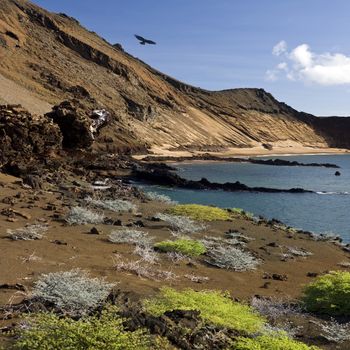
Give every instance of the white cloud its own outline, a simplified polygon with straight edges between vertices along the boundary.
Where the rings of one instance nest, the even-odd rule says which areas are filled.
[[[340,53],[329,53],[329,52],[318,54],[312,51],[308,44],[302,44],[296,47],[288,53],[287,45],[283,40],[274,46],[273,51],[274,55],[283,57],[283,62],[278,63],[275,68],[267,71],[265,76],[269,80],[277,80],[283,73],[289,80],[296,81],[310,82],[322,85],[335,85],[350,84],[350,57]]]
[[[303,44],[296,47],[296,48],[291,51],[290,55],[289,55],[291,60],[293,60],[296,64],[301,66],[302,67],[308,67],[312,65],[313,58],[313,54],[311,53],[308,45],[307,44]]]
[[[283,40],[282,40],[274,46],[272,50],[272,54],[276,56],[280,56],[281,55],[287,51],[287,43]]]

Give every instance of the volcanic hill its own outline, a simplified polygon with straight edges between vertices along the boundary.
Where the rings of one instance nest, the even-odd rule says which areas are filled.
[[[112,45],[102,38],[81,26],[78,21],[65,14],[53,14],[25,0],[0,0],[0,103],[19,104],[34,114],[43,114],[50,111],[52,106],[66,100],[77,99],[85,110],[104,108],[111,112],[112,116],[109,126],[102,129],[94,143],[93,149],[112,153],[127,149],[133,152],[144,152],[148,149],[219,151],[230,149],[285,147],[338,148],[350,148],[350,119],[333,117],[321,118],[297,111],[283,103],[279,102],[262,89],[237,89],[218,91],[208,91],[188,85],[156,70],[124,51],[119,44]]]

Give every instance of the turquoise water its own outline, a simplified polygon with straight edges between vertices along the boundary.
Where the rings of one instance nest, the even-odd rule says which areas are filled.
[[[332,233],[339,234],[346,242],[350,242],[350,155],[307,155],[299,156],[277,157],[281,159],[294,160],[306,163],[314,162],[321,163],[333,163],[339,165],[342,169],[335,169],[315,167],[286,167],[272,166],[243,163],[203,163],[181,164],[176,165],[179,175],[189,179],[198,180],[205,176],[208,180],[222,183],[239,181],[250,186],[259,186],[279,188],[285,188],[300,187],[318,192],[310,194],[270,193],[256,193],[188,190],[178,189],[171,189],[155,186],[146,186],[151,190],[164,194],[181,203],[192,203],[216,205],[222,207],[240,207],[246,210],[270,219],[276,218],[291,226],[319,233]],[[336,170],[341,171],[341,176],[333,176]]]

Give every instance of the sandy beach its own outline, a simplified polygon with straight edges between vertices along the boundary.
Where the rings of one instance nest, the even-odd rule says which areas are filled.
[[[300,155],[325,155],[330,154],[334,155],[339,154],[346,154],[350,151],[346,149],[325,147],[315,148],[316,147],[303,146],[299,144],[289,141],[281,144],[281,142],[274,144],[273,145],[271,150],[269,150],[261,146],[261,145],[249,148],[235,148],[231,147],[223,150],[214,152],[210,151],[178,151],[170,149],[167,146],[163,147],[153,147],[150,149],[148,154],[140,154],[132,156],[136,159],[141,160],[146,157],[163,157],[161,156],[170,157],[174,157],[174,159],[184,157],[198,156],[199,155],[208,154],[219,157],[240,157],[244,158],[251,157],[260,157],[258,156],[268,157]]]

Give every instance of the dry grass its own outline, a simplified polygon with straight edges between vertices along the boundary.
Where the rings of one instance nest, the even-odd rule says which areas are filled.
[[[27,241],[32,240],[39,240],[43,238],[48,228],[46,225],[38,224],[31,224],[33,225],[28,225],[22,228],[20,228],[13,230],[9,229],[7,230],[8,238],[12,239],[13,240],[23,240]]]

